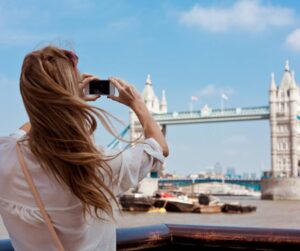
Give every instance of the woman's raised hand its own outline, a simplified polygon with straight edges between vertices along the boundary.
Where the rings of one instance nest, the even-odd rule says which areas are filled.
[[[135,108],[139,106],[144,103],[141,96],[138,92],[133,85],[128,84],[124,81],[120,79],[114,77],[110,78],[109,79],[114,86],[115,86],[119,93],[119,96],[117,96],[109,95],[108,98],[121,103],[135,110]]]
[[[154,138],[158,143],[161,147],[164,155],[166,157],[168,156],[169,152],[168,146],[164,136],[161,131],[160,127],[154,119],[143,101],[142,97],[136,90],[133,86],[128,84],[124,81],[120,79],[116,78],[110,78],[111,83],[116,87],[119,93],[119,96],[107,96],[111,99],[126,105],[130,107],[134,111],[138,118],[143,128],[144,132],[145,138]]]
[[[85,73],[81,75],[82,79],[80,83],[79,84],[79,91],[80,97],[86,101],[95,101],[102,96],[98,95],[86,95],[86,89],[88,85],[91,81],[99,79],[99,78],[91,74]]]

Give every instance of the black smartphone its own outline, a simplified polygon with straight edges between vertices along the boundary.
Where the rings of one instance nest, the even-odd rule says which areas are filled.
[[[108,80],[92,80],[89,84],[86,91],[86,95],[114,95],[115,93],[115,88],[113,84]]]

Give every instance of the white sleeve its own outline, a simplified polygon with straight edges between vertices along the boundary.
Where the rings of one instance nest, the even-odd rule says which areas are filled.
[[[13,133],[12,132],[9,136],[14,138],[17,139],[18,139],[25,135],[26,133],[24,130],[20,129],[19,129]]]
[[[136,187],[141,180],[151,171],[160,171],[164,162],[164,157],[160,145],[152,138],[148,138],[139,143],[132,147],[122,152],[116,157],[108,162],[108,163],[112,170],[113,176],[113,191],[115,195],[119,195],[125,192],[131,188]],[[119,152],[115,150],[105,150],[105,155],[109,156],[114,155]]]

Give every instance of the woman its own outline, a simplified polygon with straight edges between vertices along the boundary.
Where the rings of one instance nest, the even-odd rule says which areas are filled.
[[[161,168],[164,159],[168,154],[168,147],[159,127],[147,109],[140,95],[135,88],[116,78],[109,79],[119,92],[119,96],[108,96],[111,100],[119,102],[127,106],[135,112],[144,130],[145,139],[136,143],[134,147],[124,151],[108,150],[103,147],[95,145],[92,135],[97,126],[96,118],[98,118],[109,132],[116,135],[110,126],[108,115],[105,111],[90,105],[85,101],[96,100],[100,96],[84,97],[84,89],[95,77],[88,74],[81,75],[77,69],[77,56],[72,52],[49,46],[31,53],[26,56],[23,63],[20,81],[20,89],[23,100],[30,122],[21,127],[20,130],[10,136],[0,138],[0,213],[14,247],[16,251],[67,250],[73,251],[108,250],[116,250],[116,234],[113,213],[113,206],[116,201],[116,197],[134,186],[152,170]],[[38,195],[33,196],[35,187]],[[43,215],[43,203],[46,211]],[[29,184],[32,177],[33,184]]]

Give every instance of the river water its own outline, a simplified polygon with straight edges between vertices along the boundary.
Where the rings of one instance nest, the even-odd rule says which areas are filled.
[[[249,214],[200,214],[178,213],[135,213],[121,212],[121,214],[116,216],[118,224],[118,227],[129,227],[149,225],[166,223],[177,224],[207,225],[228,226],[260,227],[271,228],[287,228],[300,229],[300,201],[263,201],[259,199],[254,199],[243,197],[220,197],[220,200],[228,202],[233,201],[238,201],[245,205],[252,205],[257,206],[257,211]],[[0,239],[7,238],[7,233],[0,219]]]

